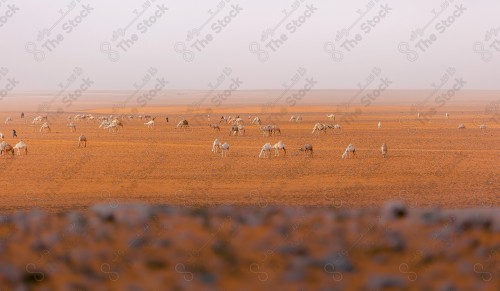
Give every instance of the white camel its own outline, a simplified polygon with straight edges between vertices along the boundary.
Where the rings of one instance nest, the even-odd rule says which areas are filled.
[[[351,156],[356,157],[356,150],[354,145],[353,144],[349,144],[346,149],[342,156],[342,158],[350,158]]]
[[[271,151],[273,147],[270,143],[266,143],[262,148],[260,154],[259,153],[259,158],[270,158],[271,156]]]
[[[467,127],[463,124],[460,124],[458,127],[458,129],[464,129]]]
[[[327,129],[331,126],[324,124],[320,123],[316,123],[313,128],[312,134],[320,135],[319,134],[322,130],[326,135]]]
[[[285,157],[286,155],[286,145],[281,141],[277,142],[279,143],[274,144],[273,148],[275,149],[275,156],[279,156],[280,155],[279,152],[281,150],[283,150],[284,154]]]
[[[81,147],[83,143],[84,148],[85,146],[86,148],[87,140],[86,136],[82,135],[80,135],[78,141],[78,147]]]
[[[26,156],[28,153],[28,148],[27,144],[23,141],[22,140],[14,146],[14,150],[17,150],[17,155],[20,156],[21,154],[21,150],[24,150]]]
[[[70,123],[66,126],[69,127],[71,132],[75,132],[76,130],[76,126],[75,124],[71,122],[72,123]]]
[[[304,146],[299,149],[299,151],[304,152],[305,152],[305,155],[308,156],[313,157],[313,146],[310,144],[305,144]]]
[[[7,117],[5,121],[5,124],[9,124],[8,123],[13,121],[14,120],[10,117]]]
[[[446,113],[445,115],[446,119],[449,119],[449,113]]]
[[[6,156],[9,152],[13,154],[11,155],[14,155],[14,148],[6,142],[4,140],[1,144],[0,142],[0,156]]]
[[[255,124],[261,125],[261,119],[259,117],[255,117],[252,121],[252,122],[250,123]]]
[[[326,116],[331,120],[335,121],[335,115],[334,114],[330,114]]]
[[[185,128],[189,127],[189,125],[188,121],[184,119],[184,120],[179,121],[178,125],[177,123],[177,128]]]
[[[218,153],[221,148],[221,144],[222,145],[220,141],[218,140],[220,139],[215,139],[213,143],[212,150],[213,153]]]
[[[378,123],[378,129],[381,129],[382,127],[382,125],[380,121]]]
[[[295,115],[291,116],[291,117],[289,121],[291,122],[295,122],[297,117]]]
[[[222,152],[222,157],[227,157],[230,149],[230,145],[227,143],[223,143],[225,144],[222,144],[220,148],[221,148]]]
[[[421,113],[419,111],[417,114],[417,118],[420,119],[421,115]]]
[[[386,143],[383,143],[381,147],[382,156],[385,158],[387,155],[387,151],[388,151]]]
[[[39,130],[41,133],[45,131],[50,133],[51,131],[51,129],[49,125],[47,125],[49,124],[45,122],[40,128],[40,130]]]
[[[241,135],[245,135],[246,131],[246,130],[244,126],[240,124],[241,125],[236,126],[238,127],[238,134]]]
[[[145,125],[149,128],[154,128],[155,124],[154,120],[151,120],[146,123],[143,124]]]
[[[335,129],[342,129],[342,126],[339,124],[337,124],[332,127]]]
[[[478,127],[481,129],[487,129],[487,125],[483,124],[482,124]]]
[[[5,136],[3,133],[0,133],[0,139],[4,140]]]

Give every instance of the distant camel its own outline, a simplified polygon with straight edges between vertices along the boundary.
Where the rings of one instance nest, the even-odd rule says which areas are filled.
[[[383,143],[381,147],[382,156],[385,158],[387,155],[387,151],[388,151],[386,143]]]
[[[189,127],[189,125],[188,121],[184,119],[185,120],[181,120],[177,125],[177,128],[185,128]]]
[[[47,125],[49,124],[45,122],[42,126],[41,126],[39,131],[42,132],[46,131],[50,133],[51,131],[51,129],[49,125]]]
[[[21,141],[15,145],[13,149],[17,149],[17,153],[19,157],[21,154],[21,150],[24,150],[26,156],[28,153],[28,149],[27,144],[23,141]]]
[[[350,158],[351,156],[356,157],[356,150],[354,145],[353,144],[349,144],[346,149],[343,155],[342,154],[342,158]]]
[[[330,114],[326,116],[331,120],[335,121],[335,115],[334,114]]]
[[[78,140],[78,147],[79,147],[83,144],[85,148],[86,146],[87,140],[86,136],[82,135],[81,134]]]
[[[222,144],[221,143],[219,140],[220,139],[215,139],[214,143],[213,141],[212,152],[214,153],[218,153],[218,152],[220,149]]]
[[[458,129],[464,129],[467,127],[463,124],[460,124],[458,127]]]
[[[220,128],[219,124],[209,124],[210,128],[211,128],[215,131],[216,131],[220,132],[221,128]]]
[[[71,122],[72,123],[70,123],[66,126],[69,127],[71,132],[75,132],[76,130],[76,126],[75,124]]]
[[[145,125],[149,128],[154,128],[155,123],[154,120],[151,120],[146,123],[143,124]]]
[[[14,148],[6,142],[4,140],[1,144],[0,142],[0,156],[3,156],[10,152],[14,155]]]
[[[382,127],[382,125],[380,121],[378,123],[378,129],[381,129]]]
[[[7,117],[5,121],[5,124],[9,124],[8,123],[13,121],[14,120],[10,117]]]
[[[227,143],[225,143],[221,145],[222,155],[222,157],[227,157],[230,149],[230,145]]]
[[[273,147],[275,150],[275,156],[279,156],[279,151],[282,150],[283,150],[284,154],[285,157],[286,155],[286,145],[281,141],[280,141],[273,146]]]
[[[270,143],[266,143],[262,148],[260,154],[259,153],[259,158],[263,158],[261,157],[267,158],[265,157],[270,158],[271,156],[271,150],[273,147]]]
[[[305,155],[308,156],[313,157],[313,146],[310,144],[305,144],[304,146],[299,149],[299,151],[305,152]]]

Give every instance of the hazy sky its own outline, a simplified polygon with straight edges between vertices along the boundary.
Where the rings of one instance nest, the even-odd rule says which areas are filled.
[[[500,20],[498,16],[500,5],[499,0],[411,1],[390,0],[370,1],[293,1],[235,0],[201,1],[185,0],[179,1],[55,0],[45,1],[23,0],[0,0],[0,90],[20,91],[33,90],[57,90],[62,86],[79,87],[91,90],[132,90],[141,85],[144,77],[154,77],[143,88],[184,89],[210,89],[222,74],[226,80],[219,85],[219,89],[235,88],[242,89],[279,89],[292,84],[297,87],[309,86],[315,89],[356,89],[360,86],[378,87],[387,85],[391,89],[429,89],[435,85],[450,88],[460,83],[466,89],[500,89]],[[68,80],[73,74],[75,81]]]

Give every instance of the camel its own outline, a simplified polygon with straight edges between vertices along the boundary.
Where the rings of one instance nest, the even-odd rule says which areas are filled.
[[[0,139],[4,140],[5,136],[3,133],[0,133]]]
[[[487,129],[487,126],[484,124],[482,124],[478,127],[481,129]]]
[[[445,118],[448,119],[449,119],[449,113],[445,113]]]
[[[467,127],[463,124],[460,124],[458,127],[458,129],[464,129]]]
[[[280,141],[273,146],[273,147],[275,150],[275,156],[279,156],[279,151],[282,150],[283,150],[284,154],[285,157],[286,155],[286,145],[281,141]]]
[[[234,135],[239,135],[239,127],[235,125],[231,127],[229,135],[231,136]]]
[[[299,115],[297,116],[291,116],[290,121],[291,122],[297,122],[297,123],[302,121],[302,117]]]
[[[154,128],[155,123],[154,120],[151,120],[146,123],[143,124],[145,125],[149,128]]]
[[[71,122],[71,123],[68,124],[67,127],[70,127],[70,131],[73,132],[77,131],[76,130],[76,126],[75,124]]]
[[[381,129],[382,127],[382,125],[380,121],[378,123],[378,129]]]
[[[353,144],[349,144],[346,149],[343,155],[342,154],[342,158],[350,158],[351,156],[356,157],[356,150],[354,145]]]
[[[335,115],[334,114],[331,114],[327,115],[327,119],[328,118],[331,120],[335,121]]]
[[[252,121],[252,122],[250,123],[255,124],[261,125],[261,119],[259,117],[255,117]]]
[[[45,130],[50,133],[51,131],[51,129],[47,122],[46,122],[41,126],[39,131],[42,133]]]
[[[27,144],[23,141],[21,140],[20,142],[15,145],[13,149],[16,150],[17,148],[17,155],[20,156],[21,154],[21,150],[24,150],[26,156],[28,153],[28,149]]]
[[[225,143],[221,145],[222,155],[222,157],[227,157],[230,149],[230,145],[227,143]]]
[[[4,140],[1,144],[0,142],[0,156],[7,155],[7,153],[11,152],[13,156],[14,154],[14,148],[6,142]]]
[[[241,135],[245,135],[246,131],[246,130],[244,126],[240,124],[241,125],[236,126],[238,127],[238,134]]]
[[[177,128],[185,128],[189,127],[189,125],[188,121],[184,119],[185,120],[181,120],[177,125]]]
[[[342,129],[342,126],[339,124],[337,124],[332,127],[335,129]]]
[[[13,121],[14,120],[10,117],[7,117],[5,121],[5,124],[9,124],[8,123]]]
[[[242,125],[244,121],[243,120],[242,118],[236,118],[234,121],[235,124],[238,125]]]
[[[304,152],[305,152],[305,155],[308,156],[313,157],[313,146],[310,144],[305,144],[304,146],[299,149],[299,151]]]
[[[38,116],[33,119],[32,124],[36,125],[37,124],[41,124],[42,122],[46,122],[48,120],[47,116]]]
[[[212,152],[214,153],[218,153],[218,152],[221,148],[221,141],[220,143],[219,139],[215,139],[214,143],[213,141]]]
[[[383,143],[381,147],[382,156],[385,158],[387,155],[387,151],[388,151],[386,143]]]
[[[86,146],[87,140],[86,136],[82,135],[81,134],[78,140],[78,147],[79,147],[83,144],[85,148]]]
[[[221,129],[219,124],[209,124],[210,128],[211,128],[215,131],[216,129],[216,131],[220,132]]]
[[[316,123],[313,128],[312,134],[320,135],[318,134],[322,131],[326,134],[328,128],[331,128],[332,126],[325,124],[320,123]]]
[[[421,115],[420,111],[418,114],[417,112],[417,118],[420,119]]]
[[[259,153],[259,158],[263,158],[261,157],[267,158],[265,157],[270,158],[271,156],[271,151],[273,147],[270,143],[266,143],[262,148],[260,154]]]

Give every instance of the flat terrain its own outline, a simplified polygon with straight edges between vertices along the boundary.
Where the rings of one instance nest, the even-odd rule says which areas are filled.
[[[69,113],[49,116],[53,132],[44,134],[30,122],[37,113],[27,112],[27,119],[20,119],[18,112],[0,113],[0,132],[6,133],[6,141],[13,145],[22,139],[30,146],[28,156],[0,158],[0,211],[9,212],[19,209],[38,207],[51,211],[82,208],[98,203],[145,202],[155,204],[169,204],[190,206],[231,204],[260,206],[269,205],[331,206],[341,208],[378,207],[386,200],[403,199],[410,207],[436,205],[448,208],[486,207],[500,205],[499,185],[500,177],[500,125],[494,115],[481,108],[467,107],[449,108],[450,119],[444,119],[444,111],[420,120],[406,107],[372,107],[358,114],[337,114],[337,121],[330,121],[326,116],[332,108],[296,106],[293,111],[282,115],[262,112],[263,107],[228,107],[212,113],[210,122],[206,116],[194,118],[192,113],[185,114],[186,107],[153,107],[147,112],[157,117],[155,129],[147,129],[143,120],[123,120],[124,128],[114,134],[99,128],[99,122],[78,121],[76,133],[71,133],[67,126]],[[207,124],[217,122],[221,114],[233,115],[238,114],[244,119],[247,130],[245,136],[229,136],[229,125],[223,123],[221,132],[213,132]],[[281,140],[289,147],[287,156],[259,159],[258,155],[263,144],[269,142],[273,144]],[[282,136],[264,137],[257,125],[250,125],[249,114],[260,116],[264,125],[274,122],[281,127]],[[215,137],[231,145],[229,157],[225,158],[211,152],[211,146]],[[342,124],[343,130],[330,130],[327,134],[311,135],[315,122]],[[348,143],[356,145],[358,154],[356,159],[342,160],[341,156]],[[314,144],[314,158],[305,157],[297,149],[305,143]],[[194,123],[190,129],[175,129],[175,121],[185,118]],[[82,132],[89,140],[87,148],[78,148],[77,139]],[[384,141],[389,146],[389,156],[383,159],[379,149]],[[291,114],[303,116],[303,123],[288,122]],[[112,110],[97,109],[86,112],[99,116]],[[11,134],[13,127],[18,131],[19,139],[13,139]],[[3,122],[8,115],[15,120],[6,126]],[[478,129],[481,122],[489,125],[487,130]],[[462,130],[456,128],[462,122],[468,127]],[[377,129],[378,120],[382,122],[382,129]]]

